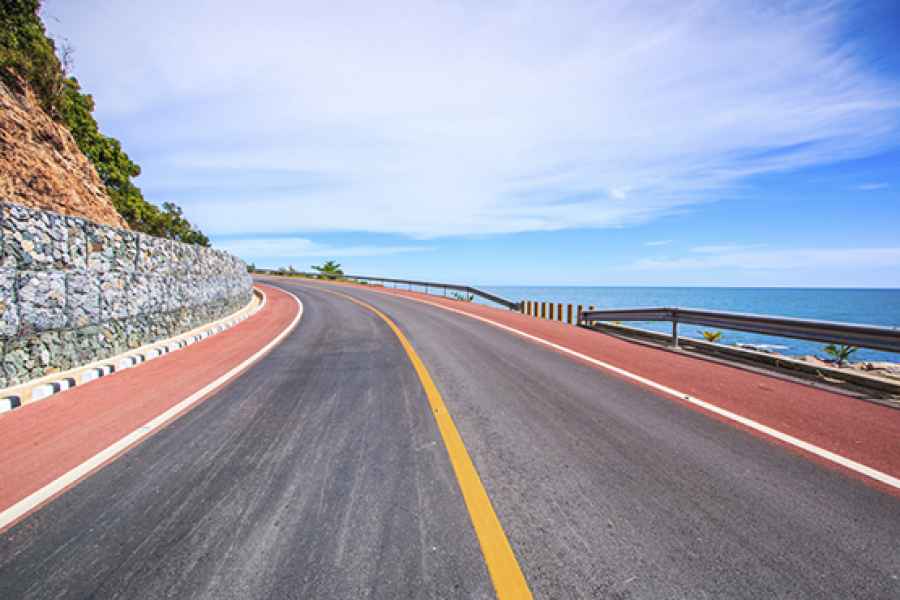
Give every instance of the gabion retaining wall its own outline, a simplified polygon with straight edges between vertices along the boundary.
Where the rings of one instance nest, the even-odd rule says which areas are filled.
[[[184,332],[227,315],[248,303],[252,292],[252,282],[244,262],[228,253],[104,226],[82,219],[0,202],[0,366],[0,389],[105,358]]]

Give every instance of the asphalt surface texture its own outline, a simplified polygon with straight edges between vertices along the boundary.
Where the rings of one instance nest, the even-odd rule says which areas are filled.
[[[900,598],[900,500],[798,454],[563,355],[470,318],[417,302],[355,287],[296,281],[268,282],[295,293],[305,305],[301,324],[281,345],[225,389],[0,536],[0,598],[494,598],[494,588],[452,468],[417,375],[392,330],[374,313],[326,289],[362,299],[387,314],[404,332],[430,372],[463,439],[535,598]]]

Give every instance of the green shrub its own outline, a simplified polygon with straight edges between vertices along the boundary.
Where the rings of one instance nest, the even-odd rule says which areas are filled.
[[[340,264],[333,260],[329,260],[318,266],[312,264],[311,268],[319,273],[319,278],[324,279],[336,279],[341,278],[344,274]]]
[[[838,345],[834,344],[830,344],[824,348],[824,351],[836,361],[838,367],[842,367],[844,364],[859,348],[842,344]]]
[[[474,302],[474,295],[467,293],[451,292],[450,295],[451,298],[458,301],[469,302]]]

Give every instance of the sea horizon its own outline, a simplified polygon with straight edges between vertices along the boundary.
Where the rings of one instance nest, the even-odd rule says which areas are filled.
[[[863,324],[895,328],[900,327],[900,288],[735,286],[549,286],[475,285],[480,289],[514,301],[528,300],[589,306],[608,309],[671,306],[754,314],[792,317],[835,322]],[[750,344],[791,356],[815,355],[825,358],[822,343],[727,330],[723,330],[722,344]],[[900,354],[860,348],[853,356],[853,361],[877,361],[900,362]],[[666,322],[629,322],[631,326],[668,333],[672,326]],[[680,335],[701,338],[703,331],[712,329],[690,325],[680,325]]]

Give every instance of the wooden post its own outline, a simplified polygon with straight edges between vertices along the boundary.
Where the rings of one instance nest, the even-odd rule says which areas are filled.
[[[584,306],[579,304],[577,307],[577,317],[578,324],[581,324],[582,320],[583,307]]]
[[[546,302],[541,302],[540,309],[540,318],[545,320],[546,316]]]
[[[563,320],[563,304],[558,302],[557,307],[556,316],[556,320],[562,322]]]
[[[567,323],[571,325],[572,323],[573,325],[573,305],[569,304],[567,306]]]

